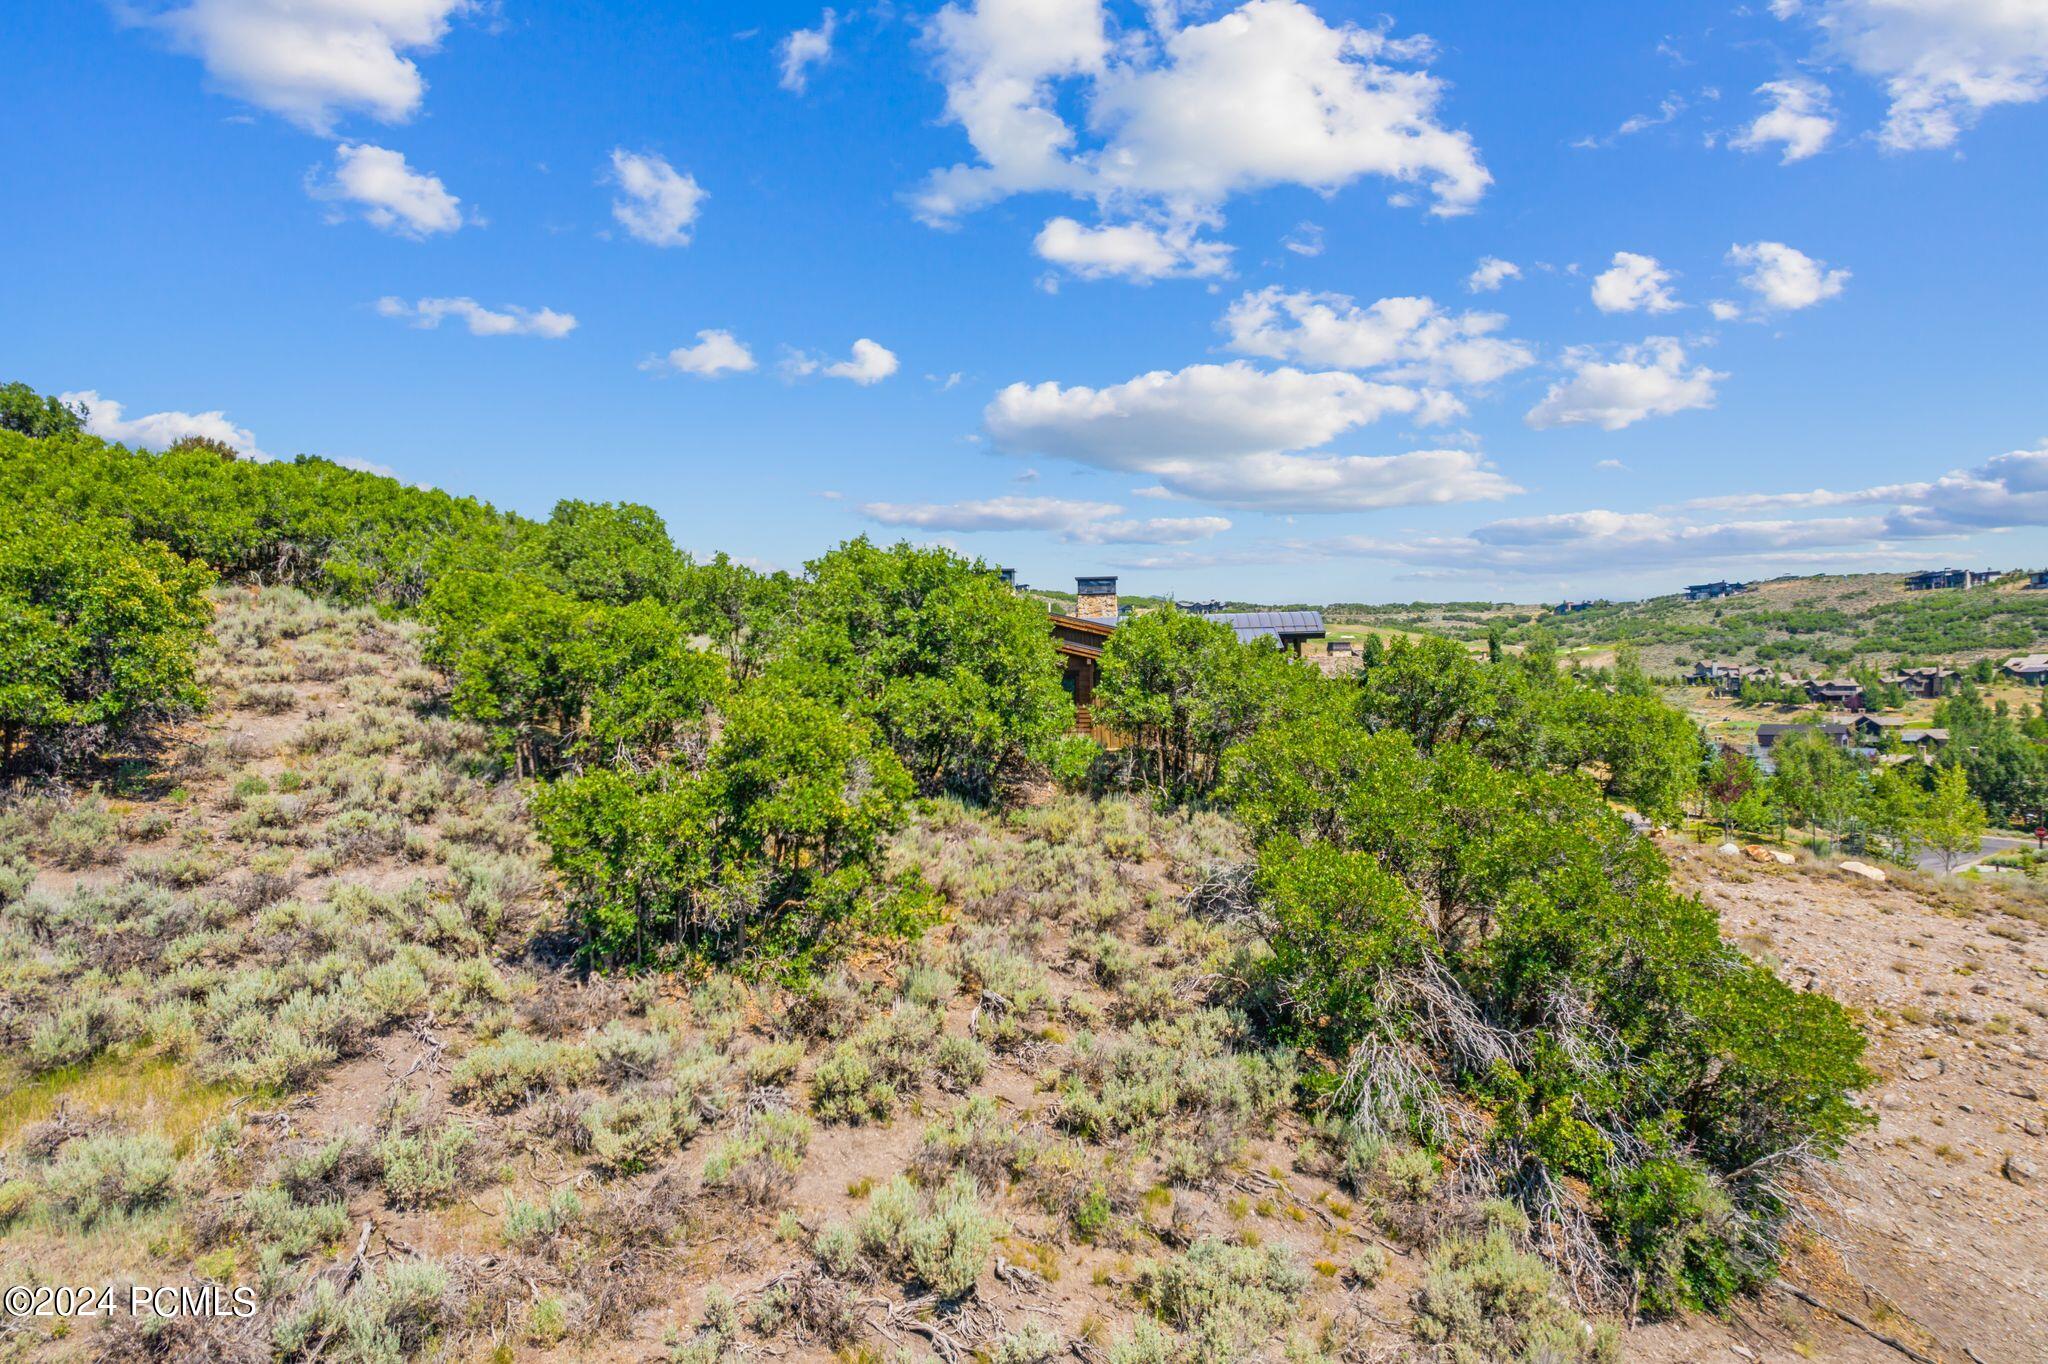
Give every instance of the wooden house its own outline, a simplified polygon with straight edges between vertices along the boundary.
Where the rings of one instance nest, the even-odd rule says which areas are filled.
[[[1099,662],[1104,644],[1116,628],[1120,610],[1115,576],[1077,577],[1075,610],[1071,613],[1051,612],[1050,621],[1055,648],[1064,662],[1062,684],[1075,704],[1077,733],[1095,734],[1092,711],[1093,695],[1099,676]]]
[[[2009,678],[2022,684],[2035,686],[2048,685],[2048,654],[2032,654],[2009,659],[2000,670]]]

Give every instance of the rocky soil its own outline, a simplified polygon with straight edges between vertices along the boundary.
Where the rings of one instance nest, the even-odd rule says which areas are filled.
[[[1731,859],[1687,844],[1670,848],[1681,878],[1722,912],[1725,931],[1754,953],[1775,959],[1792,982],[1826,991],[1858,1011],[1872,1035],[1871,1063],[1881,1080],[1867,1098],[1877,1118],[1810,1200],[1816,1233],[1807,1252],[1788,1268],[1787,1281],[1930,1359],[1959,1364],[2037,1364],[2048,1357],[2048,1029],[2048,935],[2032,902],[1907,874],[1878,886],[1806,858],[1790,868]],[[1911,1356],[1782,1293],[1727,1325],[1697,1322],[1639,1333],[1633,1356],[1648,1360],[1755,1359],[1903,1360]]]

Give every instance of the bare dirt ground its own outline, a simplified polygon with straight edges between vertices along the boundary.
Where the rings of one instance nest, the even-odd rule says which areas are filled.
[[[1726,932],[1754,953],[1776,959],[1789,981],[1827,992],[1858,1011],[1872,1038],[1869,1062],[1881,1079],[1866,1097],[1879,1121],[1860,1136],[1812,1202],[1818,1237],[1788,1269],[1786,1279],[1930,1359],[1959,1364],[2034,1364],[2048,1358],[2048,1070],[2048,929],[2017,915],[1986,909],[1934,881],[1911,877],[1876,886],[1815,862],[1764,869],[1687,845],[1670,848],[1680,878],[1721,910]],[[1758,1359],[1901,1360],[1909,1356],[1800,1304],[1768,1301],[1725,1325],[1699,1321],[1636,1333],[1631,1359]]]

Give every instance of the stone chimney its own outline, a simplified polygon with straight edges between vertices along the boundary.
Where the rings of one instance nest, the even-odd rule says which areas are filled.
[[[1003,585],[1013,590],[1017,589],[1016,576],[1016,569],[1012,567],[1003,567],[998,570]]]
[[[1077,577],[1075,615],[1080,618],[1113,624],[1118,620],[1119,608],[1117,589],[1117,578],[1113,576]]]

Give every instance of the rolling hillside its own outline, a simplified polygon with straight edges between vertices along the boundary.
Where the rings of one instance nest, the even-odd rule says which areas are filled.
[[[1605,603],[1564,616],[1545,605],[1472,602],[1371,605],[1338,602],[1324,609],[1333,621],[1442,634],[1469,642],[1484,639],[1495,626],[1503,627],[1508,644],[1525,642],[1541,630],[1552,632],[1567,656],[1603,653],[1624,640],[1635,643],[1652,672],[1678,672],[1700,659],[1760,662],[1796,671],[1883,665],[1903,661],[1963,661],[2028,652],[2048,642],[2048,592],[2032,591],[2021,574],[1969,591],[1907,592],[1900,574],[1792,576],[1759,583],[1752,592],[1694,603],[1677,594],[1632,602]]]

